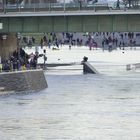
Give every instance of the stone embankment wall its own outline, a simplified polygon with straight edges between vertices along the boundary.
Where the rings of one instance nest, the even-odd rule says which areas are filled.
[[[17,50],[17,40],[16,33],[9,33],[5,36],[7,37],[4,39],[0,39],[0,55],[2,59],[8,59],[15,50]],[[2,36],[0,37],[2,38]]]
[[[39,91],[43,89],[47,88],[47,82],[45,78],[43,70],[27,70],[25,71],[9,72],[0,73],[0,94],[15,93],[19,92],[34,91],[32,92],[36,91]]]

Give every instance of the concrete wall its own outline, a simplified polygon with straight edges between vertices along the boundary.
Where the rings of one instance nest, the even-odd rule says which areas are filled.
[[[47,84],[44,74],[43,70],[31,70],[27,71],[23,71],[11,72],[0,73],[0,95],[3,94],[20,92],[24,92],[39,91],[43,89],[47,88]]]

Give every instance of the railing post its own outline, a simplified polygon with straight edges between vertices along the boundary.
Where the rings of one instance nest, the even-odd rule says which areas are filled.
[[[51,11],[51,3],[49,3],[49,11]]]
[[[19,13],[21,10],[20,9],[21,7],[19,5]]]
[[[35,2],[34,4],[34,13],[35,11]]]
[[[6,0],[3,0],[3,12],[6,13]]]
[[[94,10],[96,13],[96,6],[94,4]]]

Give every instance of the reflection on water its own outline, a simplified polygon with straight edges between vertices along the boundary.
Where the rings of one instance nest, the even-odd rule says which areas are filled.
[[[82,71],[78,65],[78,71],[70,70],[52,70],[48,71],[44,74],[46,75],[49,87],[41,92],[21,95],[4,96],[0,97],[0,134],[1,140],[18,140],[16,139],[24,140],[28,139],[35,140],[104,140],[140,140],[140,135],[139,131],[140,127],[140,87],[139,89],[140,81],[140,77],[139,73],[125,72],[121,68],[118,73],[116,67],[112,68],[112,76],[109,72],[107,75],[107,69],[103,69],[100,65],[96,65],[101,74],[97,75],[82,75]]]

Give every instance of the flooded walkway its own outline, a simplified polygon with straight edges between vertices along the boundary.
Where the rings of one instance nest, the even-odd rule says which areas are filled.
[[[96,62],[93,62],[94,66],[100,71],[101,75],[89,75],[91,74],[83,75],[78,65],[77,70],[73,70],[74,66],[71,66],[71,70],[62,70],[62,68],[57,67],[57,70],[49,70],[45,72],[48,84],[48,88],[40,92],[36,93],[32,93],[20,95],[4,96],[0,96],[0,134],[1,140],[13,140],[17,139],[24,140],[28,139],[33,140],[103,140],[140,140],[140,135],[139,131],[140,127],[140,110],[139,112],[140,104],[140,87],[139,89],[140,81],[140,76],[139,72],[133,71],[126,72],[124,68],[126,62],[125,59],[119,64],[114,62],[118,62],[122,57],[118,58],[118,60],[105,58],[102,62],[97,60],[100,60],[98,53],[96,53]],[[64,66],[63,69],[67,69],[68,67]],[[135,60],[140,56],[135,56]],[[48,55],[51,57],[51,55],[48,51]],[[76,59],[80,59],[80,55],[79,57]],[[94,51],[92,55],[94,55]],[[63,61],[64,55],[62,59]],[[53,59],[49,58],[53,61]]]

